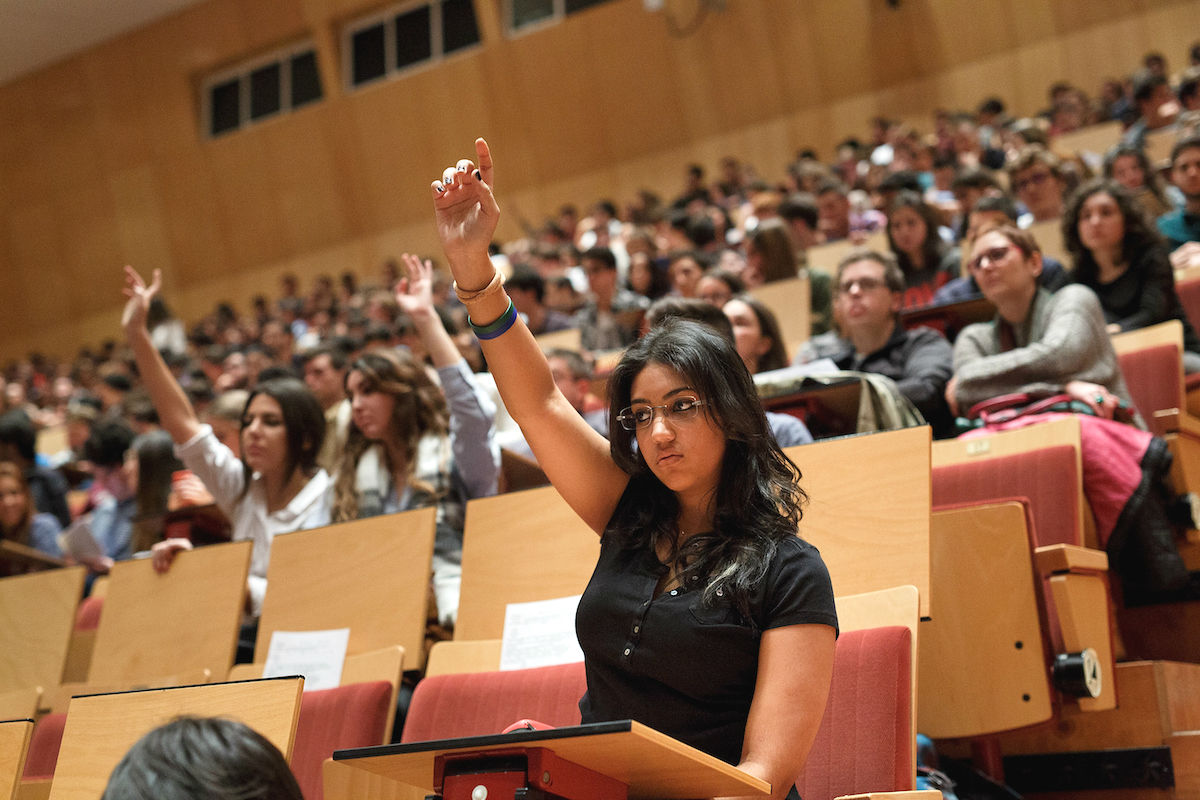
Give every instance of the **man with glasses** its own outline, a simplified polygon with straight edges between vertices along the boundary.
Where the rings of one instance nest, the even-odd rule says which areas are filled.
[[[1063,213],[1066,182],[1060,161],[1057,156],[1042,147],[1034,145],[1023,149],[1008,169],[1011,187],[1018,200],[1029,212],[1020,219],[1020,227],[1028,227],[1031,223],[1058,219]]]
[[[914,405],[932,427],[936,437],[953,436],[953,420],[943,394],[952,373],[952,352],[950,344],[938,331],[923,327],[907,330],[898,322],[906,282],[892,255],[869,250],[856,250],[844,257],[837,268],[833,309],[837,330],[814,337],[803,345],[796,357],[796,363],[805,363],[821,358],[830,358],[840,369],[881,374],[895,381],[898,391]]]

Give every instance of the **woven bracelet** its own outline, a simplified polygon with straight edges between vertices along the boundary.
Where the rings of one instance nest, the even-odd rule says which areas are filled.
[[[503,282],[503,277],[499,270],[496,270],[491,280],[482,289],[472,292],[466,292],[460,289],[456,282],[452,285],[457,297],[464,305],[483,300],[501,289]]]
[[[489,340],[494,339],[502,335],[510,329],[518,319],[518,315],[511,299],[506,310],[500,317],[490,324],[483,326],[476,325],[468,314],[468,322],[479,340]]]

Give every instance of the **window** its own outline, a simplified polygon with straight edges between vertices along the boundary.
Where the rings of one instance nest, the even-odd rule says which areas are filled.
[[[346,33],[347,73],[350,86],[356,87],[397,74],[407,69],[431,62],[478,44],[480,35],[472,0],[436,0],[416,4],[408,3],[357,21],[348,28]]]
[[[514,32],[540,24],[560,21],[565,16],[608,1],[609,0],[507,0],[507,18],[509,30]]]
[[[209,137],[216,137],[320,100],[322,93],[315,51],[310,43],[276,52],[264,58],[258,58],[225,71],[206,82],[204,94],[205,126]]]

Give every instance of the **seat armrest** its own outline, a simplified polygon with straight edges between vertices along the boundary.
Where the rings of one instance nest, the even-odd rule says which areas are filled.
[[[1057,544],[1038,547],[1034,549],[1034,561],[1038,574],[1043,577],[1070,572],[1108,572],[1108,557],[1104,551],[1076,545]]]

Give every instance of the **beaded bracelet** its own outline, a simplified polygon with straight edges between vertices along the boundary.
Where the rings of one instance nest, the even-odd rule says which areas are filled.
[[[489,340],[497,338],[507,332],[517,321],[518,315],[512,300],[510,299],[506,310],[500,317],[490,324],[483,326],[476,325],[468,315],[467,321],[479,340]]]
[[[492,278],[486,286],[479,290],[474,292],[466,292],[460,289],[456,282],[453,285],[455,293],[459,300],[464,304],[468,304],[482,300],[499,290],[503,282],[503,277],[499,270],[496,270]]]

